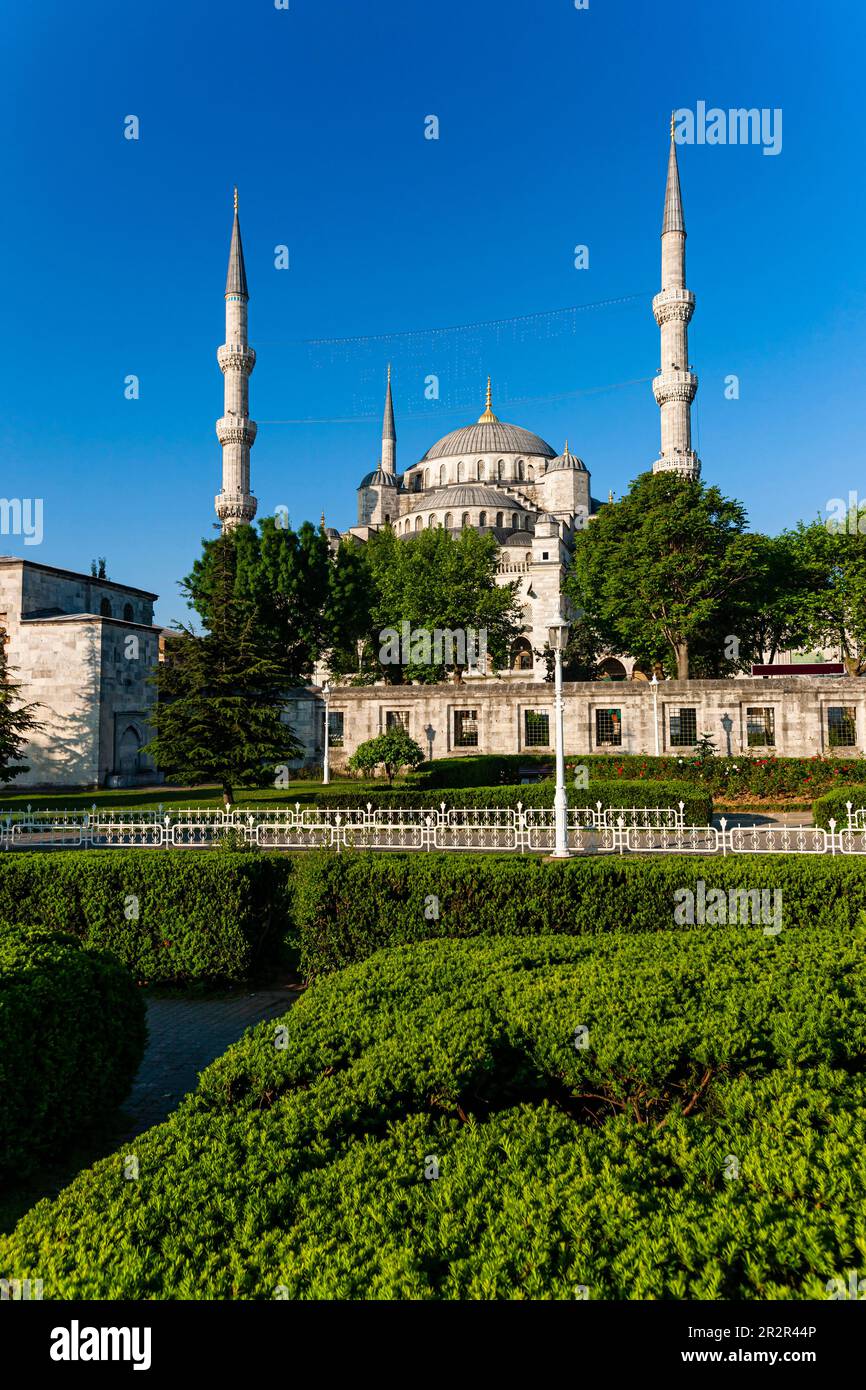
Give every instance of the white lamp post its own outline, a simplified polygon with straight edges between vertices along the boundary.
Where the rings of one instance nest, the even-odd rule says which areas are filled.
[[[568,637],[569,625],[560,614],[548,626],[549,645],[554,654],[555,668],[555,722],[556,784],[554,805],[555,819],[555,846],[551,857],[562,858],[570,857],[567,842],[567,806],[564,765],[564,705],[562,689],[562,658]]]
[[[653,695],[654,717],[655,754],[658,758],[660,754],[660,746],[657,703],[658,677],[654,670],[650,683]]]
[[[323,784],[328,785],[330,780],[329,761],[329,701],[331,690],[330,683],[326,679],[321,686],[324,705],[324,744],[323,767]]]

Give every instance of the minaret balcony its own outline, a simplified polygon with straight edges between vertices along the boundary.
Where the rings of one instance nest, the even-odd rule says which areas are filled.
[[[256,361],[256,354],[253,348],[243,344],[224,344],[218,348],[217,355],[218,363],[223,374],[230,370],[236,370],[244,372],[248,375],[252,372]]]
[[[237,416],[225,416],[216,421],[216,434],[221,445],[232,444],[244,444],[251,447],[257,435],[257,423],[247,417]]]
[[[654,378],[653,385],[653,392],[657,403],[660,407],[671,401],[691,403],[696,395],[698,384],[698,377],[689,371],[677,370],[670,370],[661,373]]]
[[[695,294],[688,289],[673,288],[662,291],[654,297],[652,303],[653,313],[657,323],[661,327],[664,323],[677,320],[688,323],[693,315],[695,304]]]
[[[251,522],[257,512],[257,498],[251,494],[219,492],[215,498],[215,511],[222,522]]]

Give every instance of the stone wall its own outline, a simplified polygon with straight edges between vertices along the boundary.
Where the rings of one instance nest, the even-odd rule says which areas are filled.
[[[658,729],[658,751],[668,756],[692,751],[691,735],[711,734],[719,753],[735,756],[861,756],[866,750],[866,680],[848,678],[786,677],[716,681],[662,682],[656,687],[656,717],[652,685],[643,681],[564,683],[566,754],[655,754]],[[332,749],[332,767],[339,768],[360,744],[384,731],[390,717],[400,719],[428,756],[435,758],[484,753],[552,752],[555,733],[553,684],[489,680],[431,686],[335,687],[330,700],[331,713],[343,717],[343,744]],[[843,719],[842,729],[854,733],[852,746],[831,746],[829,710],[854,710],[853,726]],[[458,712],[473,711],[475,718],[463,715],[464,731],[477,730],[477,744],[460,744]],[[748,742],[748,725],[751,720],[754,736],[771,724],[773,742]],[[320,705],[320,697],[312,691],[296,700],[296,710],[305,700]],[[307,761],[321,761],[321,754],[311,744]]]

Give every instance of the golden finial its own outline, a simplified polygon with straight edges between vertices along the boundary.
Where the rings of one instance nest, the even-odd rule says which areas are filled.
[[[498,417],[493,413],[492,406],[492,396],[491,379],[489,375],[487,379],[486,400],[486,407],[484,412],[477,423],[498,423]]]
[[[608,497],[608,503],[612,503],[614,499],[614,495],[612,490],[609,490]]]
[[[325,513],[323,509],[322,511],[320,520],[322,529],[326,528],[325,527]]]
[[[236,185],[234,188],[234,213],[237,214],[238,210],[238,189]]]
[[[670,120],[670,138],[673,143],[675,132],[675,111],[672,110]]]
[[[568,440],[567,437],[565,441],[564,455],[568,457],[569,451],[569,447]]]

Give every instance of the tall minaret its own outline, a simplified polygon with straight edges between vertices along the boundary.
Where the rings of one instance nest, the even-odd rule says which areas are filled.
[[[226,341],[217,351],[218,362],[224,377],[224,415],[216,422],[216,433],[223,450],[222,487],[215,499],[215,508],[224,532],[252,521],[257,509],[257,500],[250,492],[250,450],[256,437],[257,425],[249,416],[249,378],[257,357],[247,341],[247,314],[248,292],[238,214],[238,193],[234,189],[234,215],[225,295],[226,311]]]
[[[697,391],[698,379],[690,370],[688,347],[688,324],[694,311],[695,295],[685,287],[685,246],[686,236],[674,133],[674,117],[672,113],[670,131],[670,148],[661,239],[662,290],[653,300],[653,312],[661,332],[661,373],[654,378],[653,391],[661,412],[661,456],[653,463],[653,472],[674,471],[696,480],[700,475],[701,462],[692,448],[690,408]]]
[[[391,367],[389,363],[387,371],[387,386],[383,425],[381,467],[383,471],[391,475],[396,475],[396,437],[391,386]]]

